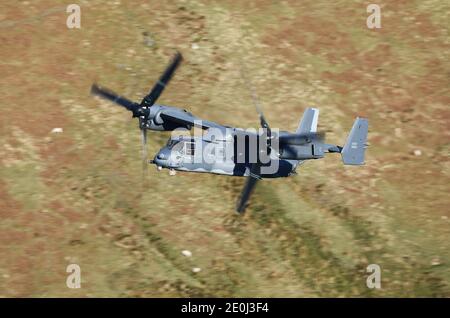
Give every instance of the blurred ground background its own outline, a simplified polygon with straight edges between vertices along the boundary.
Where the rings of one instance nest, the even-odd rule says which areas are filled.
[[[106,1],[76,1],[81,7],[81,29],[66,28],[65,1],[6,1],[0,3],[0,296],[42,297],[57,296],[136,296],[141,297],[182,296],[254,296],[301,297],[346,296],[369,297],[392,296],[450,296],[449,121],[449,5],[444,1],[377,1],[382,10],[382,30],[369,30],[366,26],[368,1]],[[356,115],[369,117],[370,127],[366,167],[344,167],[337,155],[303,165],[296,177],[260,182],[245,216],[236,216],[234,206],[245,179],[199,174],[178,173],[176,178],[150,167],[146,185],[141,181],[140,138],[137,123],[125,110],[89,96],[90,85],[96,81],[139,101],[157,79],[176,48],[182,52],[186,60],[158,102],[185,107],[198,116],[227,125],[258,127],[258,120],[251,99],[239,75],[240,65],[245,64],[272,127],[294,131],[306,106],[320,107],[319,129],[327,132],[327,141],[342,145]],[[373,262],[382,267],[382,289],[372,291],[366,287],[366,267]],[[65,267],[72,262],[82,266],[82,289],[67,289]],[[165,142],[170,133],[149,132],[149,154],[154,154]],[[192,251],[192,257],[183,256],[181,250]],[[51,133],[53,128],[63,128],[63,133]]]

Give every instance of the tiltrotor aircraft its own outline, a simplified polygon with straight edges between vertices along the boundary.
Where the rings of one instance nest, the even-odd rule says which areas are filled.
[[[297,130],[293,133],[271,129],[266,120],[258,104],[256,106],[259,116],[261,128],[257,130],[235,128],[200,119],[184,109],[155,103],[168,83],[182,60],[181,54],[177,53],[170,64],[149,93],[140,103],[136,103],[96,84],[92,84],[91,93],[114,102],[132,112],[133,116],[138,118],[141,131],[145,166],[147,166],[146,151],[147,130],[165,131],[200,129],[205,133],[194,135],[172,135],[165,146],[148,163],[155,164],[159,170],[166,167],[172,175],[177,171],[200,172],[243,177],[248,177],[236,206],[238,213],[244,213],[249,198],[258,180],[265,178],[287,177],[295,174],[297,167],[307,160],[324,158],[325,153],[340,153],[344,165],[363,165],[368,131],[368,120],[364,118],[356,118],[344,146],[328,144],[323,141],[323,134],[317,132],[319,110],[314,108],[306,108]]]

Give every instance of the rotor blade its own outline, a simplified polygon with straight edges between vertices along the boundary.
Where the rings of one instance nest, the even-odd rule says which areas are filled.
[[[270,128],[263,114],[257,94],[252,84],[245,74],[246,72],[243,65],[241,65],[241,69],[240,70],[241,76],[245,84],[251,95],[252,100],[254,104],[260,118],[261,126],[264,128],[270,129]]]
[[[272,148],[272,133],[270,128],[266,120],[265,119],[263,114],[261,110],[258,106],[257,109],[257,110],[259,114],[261,126],[264,130],[262,135],[260,136],[264,138],[265,138],[267,147],[266,151],[267,155],[270,155]]]
[[[261,109],[257,104],[256,107],[260,120],[260,123],[262,128],[266,128],[267,129],[269,134],[270,134],[270,128],[267,122]]]
[[[141,131],[142,149],[142,153],[143,171],[143,175],[144,179],[146,177],[147,169],[147,164],[148,166],[147,159],[147,145],[146,147],[147,141],[147,130],[146,128],[142,128]]]
[[[245,84],[251,95],[252,100],[258,113],[260,121],[260,124],[262,128],[266,129],[267,133],[267,143],[270,152],[270,150],[271,140],[270,142],[271,136],[271,130],[269,125],[265,118],[260,105],[258,96],[251,83],[249,79],[245,76],[245,72],[244,67],[242,64],[240,70],[241,76]]]
[[[164,89],[169,82],[179,65],[182,60],[182,56],[180,52],[177,52],[172,61],[168,66],[165,71],[153,87],[149,94],[142,100],[141,106],[149,107],[153,105],[162,93]]]
[[[119,95],[116,93],[106,88],[99,86],[98,85],[94,83],[91,87],[91,94],[94,95],[98,96],[111,101],[119,105],[124,107],[130,111],[134,112],[139,108],[139,104],[135,103],[128,99]]]
[[[257,164],[253,164],[251,168],[250,174],[247,178],[246,182],[236,206],[236,210],[240,213],[244,213],[246,208],[247,202],[251,195],[257,183],[257,182],[261,177],[259,176],[260,166]]]

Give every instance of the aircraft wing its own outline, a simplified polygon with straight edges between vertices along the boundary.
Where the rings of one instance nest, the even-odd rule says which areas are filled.
[[[210,121],[200,119],[200,118],[196,117],[190,113],[186,111],[177,110],[173,109],[166,109],[161,112],[160,117],[166,120],[185,125],[190,126],[195,126],[203,128],[201,129],[218,128],[223,128],[224,126],[218,124]]]

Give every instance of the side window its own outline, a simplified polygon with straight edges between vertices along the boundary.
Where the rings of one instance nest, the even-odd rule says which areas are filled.
[[[185,142],[184,145],[184,154],[188,156],[194,156],[195,152],[195,142]]]

